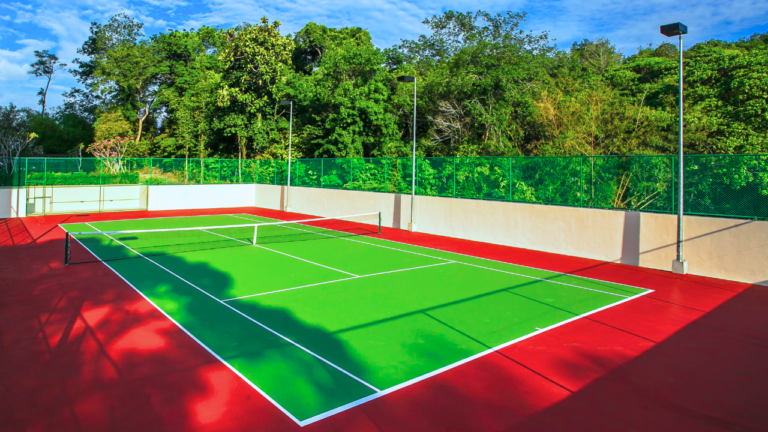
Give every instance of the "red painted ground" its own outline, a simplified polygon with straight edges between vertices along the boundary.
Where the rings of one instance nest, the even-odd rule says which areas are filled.
[[[141,430],[208,431],[622,431],[768,431],[768,287],[693,276],[680,276],[658,271],[385,228],[383,236],[394,240],[654,289],[654,293],[547,332],[394,393],[301,429],[149,305],[132,289],[101,263],[63,267],[63,232],[55,226],[59,223],[169,216],[242,212],[284,219],[302,218],[307,216],[253,208],[237,209],[115,213],[0,219],[0,431],[72,430],[95,431]]]

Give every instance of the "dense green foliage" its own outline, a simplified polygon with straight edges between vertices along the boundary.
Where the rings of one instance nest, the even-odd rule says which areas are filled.
[[[450,11],[423,21],[430,33],[387,49],[375,47],[368,32],[357,27],[336,29],[311,22],[293,35],[281,36],[279,22],[266,20],[229,29],[206,27],[145,36],[142,23],[121,13],[105,24],[93,23],[72,70],[81,86],[67,93],[65,106],[39,113],[27,110],[24,130],[3,129],[0,133],[37,133],[36,151],[59,154],[74,152],[114,133],[134,140],[127,154],[134,157],[268,159],[288,157],[289,106],[277,104],[279,100],[293,100],[293,156],[308,158],[343,157],[401,157],[411,155],[413,84],[396,82],[396,76],[409,75],[417,77],[417,151],[419,156],[576,156],[674,153],[677,141],[678,50],[674,44],[641,47],[635,55],[624,57],[607,39],[582,40],[565,51],[557,49],[546,34],[523,31],[525,14],[458,13]],[[768,34],[761,34],[733,42],[712,40],[689,47],[685,53],[686,87],[686,151],[694,154],[768,153]],[[0,118],[16,107],[1,107]]]

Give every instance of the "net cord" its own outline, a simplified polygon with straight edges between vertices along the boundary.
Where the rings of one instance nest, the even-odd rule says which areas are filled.
[[[139,233],[166,232],[185,231],[194,231],[204,229],[208,230],[213,229],[236,228],[243,228],[253,226],[255,231],[257,226],[283,225],[285,224],[314,222],[328,220],[333,220],[357,217],[379,215],[379,211],[373,213],[369,213],[331,217],[289,221],[270,222],[262,223],[235,225],[213,226],[182,228],[156,229],[146,230],[103,231],[73,232],[68,235],[91,235],[95,234],[116,235]]]

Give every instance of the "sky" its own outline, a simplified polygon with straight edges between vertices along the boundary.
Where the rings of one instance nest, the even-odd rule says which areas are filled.
[[[47,49],[72,67],[72,60],[78,57],[77,50],[88,37],[91,22],[105,23],[117,13],[126,13],[144,23],[147,35],[179,29],[198,28],[203,25],[228,28],[243,22],[257,23],[262,16],[282,22],[281,32],[286,35],[299,30],[309,21],[332,27],[356,26],[368,29],[377,47],[384,48],[399,43],[401,39],[413,39],[427,32],[422,19],[451,10],[462,12],[481,10],[492,12],[510,11],[528,13],[524,29],[536,32],[547,31],[561,49],[567,49],[573,42],[584,39],[607,38],[626,55],[634,54],[640,45],[657,45],[668,39],[658,33],[660,25],[679,21],[687,25],[690,33],[684,39],[685,47],[710,39],[732,40],[768,31],[768,0],[511,0],[507,1],[429,0],[414,1],[398,0],[300,0],[280,2],[257,0],[66,0],[0,0],[0,104],[6,106],[11,102],[18,106],[38,108],[37,91],[45,84],[43,79],[28,74],[29,65],[35,61],[34,51]],[[66,70],[56,75],[49,91],[48,107],[56,106],[64,102],[61,93],[78,84]]]

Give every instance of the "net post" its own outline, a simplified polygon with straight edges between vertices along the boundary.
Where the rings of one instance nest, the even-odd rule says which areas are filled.
[[[255,246],[257,241],[257,231],[258,225],[254,225],[253,242],[252,244]]]
[[[70,244],[71,246],[70,233],[66,231],[65,238],[65,253],[64,262],[65,266],[68,266],[70,262]]]
[[[378,215],[378,234],[381,234],[382,230],[381,228],[382,224],[382,219],[381,212],[379,212]]]

